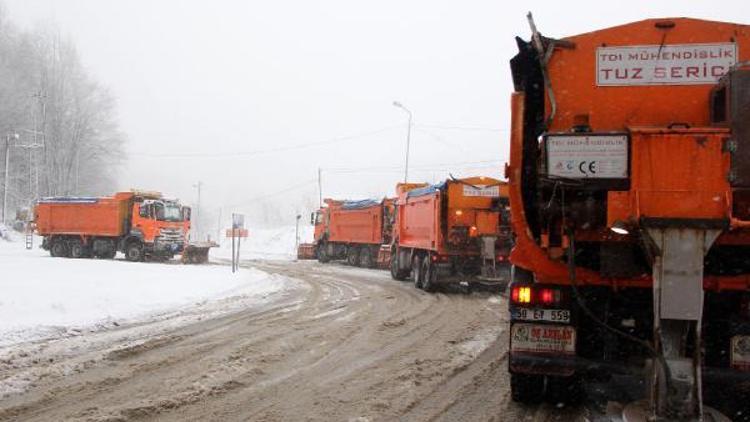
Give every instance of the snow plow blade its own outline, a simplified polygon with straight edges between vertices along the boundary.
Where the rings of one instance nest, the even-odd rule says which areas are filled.
[[[182,254],[181,261],[184,264],[202,264],[208,262],[208,255],[210,248],[220,246],[215,242],[198,242],[198,243],[187,244]]]
[[[315,245],[311,243],[303,243],[298,246],[297,254],[297,258],[301,260],[311,260],[316,259],[315,249]]]

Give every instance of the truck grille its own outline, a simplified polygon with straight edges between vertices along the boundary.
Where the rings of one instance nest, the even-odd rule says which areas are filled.
[[[180,228],[161,228],[160,231],[160,240],[166,242],[180,242],[184,240],[183,234],[183,230]]]

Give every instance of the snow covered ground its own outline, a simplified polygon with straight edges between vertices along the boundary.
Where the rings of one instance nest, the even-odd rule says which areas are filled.
[[[175,261],[168,263],[132,263],[122,260],[108,260],[51,258],[47,252],[38,248],[38,238],[32,250],[26,250],[22,236],[15,236],[15,241],[0,240],[0,347],[25,341],[64,335],[70,331],[91,330],[145,320],[172,317],[197,306],[209,307],[208,312],[223,312],[264,302],[271,296],[290,287],[291,280],[244,268],[234,275],[227,266],[208,265],[198,266],[182,265]],[[292,249],[294,237],[292,232]]]
[[[274,228],[257,228],[249,227],[249,237],[241,240],[240,250],[241,260],[254,259],[287,260],[292,260],[296,258],[295,239],[295,226]],[[220,248],[211,249],[211,256],[223,259],[231,259],[232,247],[231,238],[222,238]],[[300,243],[312,242],[313,238],[314,227],[302,218],[300,222]]]

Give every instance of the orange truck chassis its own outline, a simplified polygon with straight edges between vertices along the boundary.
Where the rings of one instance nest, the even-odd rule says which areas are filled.
[[[34,226],[38,234],[44,238],[42,247],[55,257],[94,258],[113,259],[117,251],[122,251],[129,261],[143,261],[146,257],[168,259],[184,251],[190,226],[190,210],[174,201],[164,199],[158,192],[118,192],[113,197],[92,197],[88,198],[68,197],[44,198],[36,204],[34,212]]]
[[[382,245],[390,242],[392,230],[391,225],[393,209],[393,199],[352,201],[338,201],[326,198],[325,202],[327,206],[312,214],[311,221],[315,226],[315,241],[313,245],[301,244],[297,255],[304,258],[315,256],[321,262],[344,259],[351,265],[371,268],[377,264],[379,250]]]
[[[508,256],[512,242],[508,221],[507,184],[485,176],[461,179],[450,179],[436,185],[399,185],[393,243],[390,253],[391,276],[399,281],[411,277],[416,287],[429,291],[441,284],[454,283],[463,283],[468,286],[479,283],[501,285],[507,284],[509,264]]]
[[[720,379],[747,379],[750,362],[750,260],[750,70],[743,63],[750,59],[750,26],[681,18],[647,20],[561,39],[544,38],[533,25],[531,41],[518,40],[519,54],[510,61],[516,90],[511,99],[510,162],[506,170],[509,179],[512,226],[517,239],[510,258],[513,265],[510,292],[511,327],[509,365],[513,399],[528,402],[540,401],[547,395],[571,398],[582,394],[582,383],[590,376],[605,378],[613,373],[651,373],[648,413],[653,417],[690,420],[701,416],[703,399],[711,399],[709,387]],[[730,388],[747,388],[747,383],[737,382]]]

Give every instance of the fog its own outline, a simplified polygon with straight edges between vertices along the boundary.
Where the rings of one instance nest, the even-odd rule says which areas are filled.
[[[225,216],[232,210],[265,216],[266,223],[293,223],[296,212],[308,213],[318,202],[318,168],[322,175],[323,196],[354,198],[379,197],[392,194],[396,182],[402,180],[408,114],[391,103],[398,101],[413,112],[409,180],[434,182],[453,174],[499,176],[506,161],[511,84],[508,61],[515,53],[514,35],[529,36],[525,13],[531,9],[542,34],[561,37],[651,17],[683,16],[738,22],[750,22],[750,11],[744,2],[716,2],[652,1],[569,2],[423,1],[200,1],[4,0],[10,20],[22,26],[53,24],[76,44],[86,68],[117,97],[120,126],[128,136],[126,164],[118,170],[119,189],[140,188],[159,190],[193,204],[197,201],[196,183],[201,182],[201,213],[214,221],[220,208]]]

